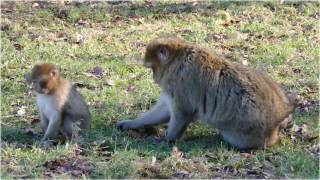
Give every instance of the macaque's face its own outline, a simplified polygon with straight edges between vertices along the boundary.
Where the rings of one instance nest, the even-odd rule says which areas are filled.
[[[34,90],[38,93],[41,94],[49,94],[53,92],[57,85],[57,81],[59,77],[59,72],[54,65],[50,64],[39,64],[34,67],[31,74],[30,79],[33,85]]]
[[[43,78],[35,80],[32,81],[33,85],[33,88],[37,93],[42,94],[49,94],[49,89],[47,88],[48,86],[48,82],[49,82],[48,78]]]
[[[174,57],[178,56],[187,44],[182,40],[178,38],[174,37],[164,38],[166,37],[162,38],[158,38],[154,40],[147,46],[144,61],[144,66],[148,68],[151,68],[153,72],[153,76],[156,83],[160,82],[164,75],[164,70],[170,67],[171,62],[175,61],[180,59],[178,59]]]
[[[157,53],[157,49],[154,47],[150,47],[148,48],[147,48],[144,60],[144,64],[143,64],[146,68],[150,68],[154,71],[157,68],[161,66]]]
[[[168,47],[165,45],[158,45],[152,46],[154,45],[149,45],[147,48],[144,60],[144,66],[148,68],[152,69],[153,73],[153,77],[155,81],[155,82],[159,84],[163,75],[163,71],[168,63],[169,63],[170,54],[169,47]]]

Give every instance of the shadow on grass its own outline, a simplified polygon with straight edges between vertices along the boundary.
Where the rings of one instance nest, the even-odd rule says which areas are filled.
[[[176,142],[175,144],[169,144],[163,141],[155,142],[151,140],[146,137],[141,137],[136,138],[129,135],[128,131],[123,131],[117,130],[114,123],[112,123],[105,125],[99,123],[95,125],[95,129],[88,133],[87,139],[89,142],[106,140],[110,142],[114,152],[119,151],[125,151],[130,150],[137,151],[140,157],[149,156],[156,156],[159,160],[164,159],[171,155],[172,150],[173,146],[177,146],[179,150],[191,155],[199,156],[204,155],[200,152],[213,151],[217,149],[236,150],[235,148],[226,143],[220,135],[216,133],[209,133],[206,135],[201,134],[199,135],[194,135],[190,134],[185,138]]]
[[[41,137],[39,134],[35,134],[31,132],[26,129],[14,128],[7,128],[1,127],[1,144],[13,144],[18,148],[31,148],[31,147],[36,141],[41,139]]]
[[[134,138],[129,136],[127,131],[121,131],[117,130],[114,123],[103,123],[103,121],[97,121],[86,135],[83,141],[78,143],[83,144],[89,149],[96,142],[106,141],[110,143],[111,148],[114,152],[119,151],[126,151],[130,150],[137,151],[140,157],[149,156],[155,156],[159,159],[164,159],[170,156],[172,151],[173,146],[177,146],[179,150],[192,155],[200,156],[203,154],[198,154],[198,152],[210,151],[218,149],[227,149],[231,150],[235,148],[228,145],[222,138],[219,134],[215,133],[209,133],[206,135],[201,134],[199,135],[189,135],[181,140],[180,140],[174,144],[169,144],[163,141],[156,143],[151,141],[146,138]],[[17,148],[30,148],[35,145],[38,140],[40,140],[43,134],[41,132],[29,131],[33,128],[18,129],[20,128],[2,128],[1,137],[1,144],[11,145]]]

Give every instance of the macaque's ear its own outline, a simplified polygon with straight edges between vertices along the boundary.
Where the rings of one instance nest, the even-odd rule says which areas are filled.
[[[168,48],[164,46],[160,46],[158,50],[157,55],[159,60],[162,64],[166,64],[168,62],[169,58],[169,50]]]
[[[52,77],[57,77],[59,74],[59,68],[56,66],[51,70],[50,75]]]

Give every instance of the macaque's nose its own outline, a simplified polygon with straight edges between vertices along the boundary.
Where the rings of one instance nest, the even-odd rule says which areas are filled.
[[[42,89],[38,83],[34,83],[33,87],[35,91],[41,94],[45,93],[44,92],[43,87]]]
[[[145,61],[143,65],[145,66],[143,67],[150,68],[154,65],[150,62],[146,61]]]

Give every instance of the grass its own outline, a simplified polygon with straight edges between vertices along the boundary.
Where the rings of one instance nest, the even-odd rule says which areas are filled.
[[[319,97],[318,81],[319,69],[319,4],[302,2],[281,4],[266,2],[227,2],[179,3],[168,1],[146,4],[142,0],[133,3],[110,3],[106,2],[92,3],[72,3],[60,8],[54,4],[41,3],[37,8],[32,7],[32,3],[19,3],[1,2],[1,161],[1,178],[46,178],[50,177],[61,178],[75,177],[82,178],[173,178],[211,178],[215,177],[232,178],[319,178],[319,149],[318,138],[312,142],[309,137],[319,136],[319,112],[317,104]],[[185,140],[179,141],[176,145],[179,149],[178,153],[172,152],[172,147],[165,144],[153,144],[142,138],[134,138],[127,133],[115,130],[115,124],[118,120],[135,118],[138,114],[145,111],[156,102],[159,95],[159,89],[153,82],[150,71],[142,67],[140,61],[149,40],[161,34],[172,34],[209,48],[235,62],[241,63],[246,60],[251,67],[265,72],[273,79],[281,83],[286,91],[295,91],[301,96],[303,103],[294,115],[294,123],[299,127],[306,126],[309,136],[295,132],[287,133],[280,143],[269,149],[254,151],[250,153],[242,152],[227,145],[217,133],[203,124],[195,123],[187,131]],[[79,90],[89,103],[93,119],[92,128],[83,141],[77,143],[73,142],[59,145],[50,149],[42,149],[34,145],[35,141],[41,137],[39,127],[32,123],[38,116],[35,104],[35,99],[29,86],[25,82],[24,78],[34,64],[41,61],[55,63],[61,67],[65,77],[80,85]],[[91,166],[83,166],[80,175],[73,171],[63,170],[49,172],[45,162],[62,159],[66,156],[78,158],[83,157]],[[101,67],[104,71],[103,76],[98,78],[87,75],[94,67]],[[36,133],[27,133],[26,128],[36,129]],[[108,150],[98,149],[103,144],[107,144]],[[105,150],[110,153],[106,159]],[[106,85],[112,80],[114,85]],[[316,102],[309,106],[307,102]],[[17,113],[24,109],[26,113]]]

